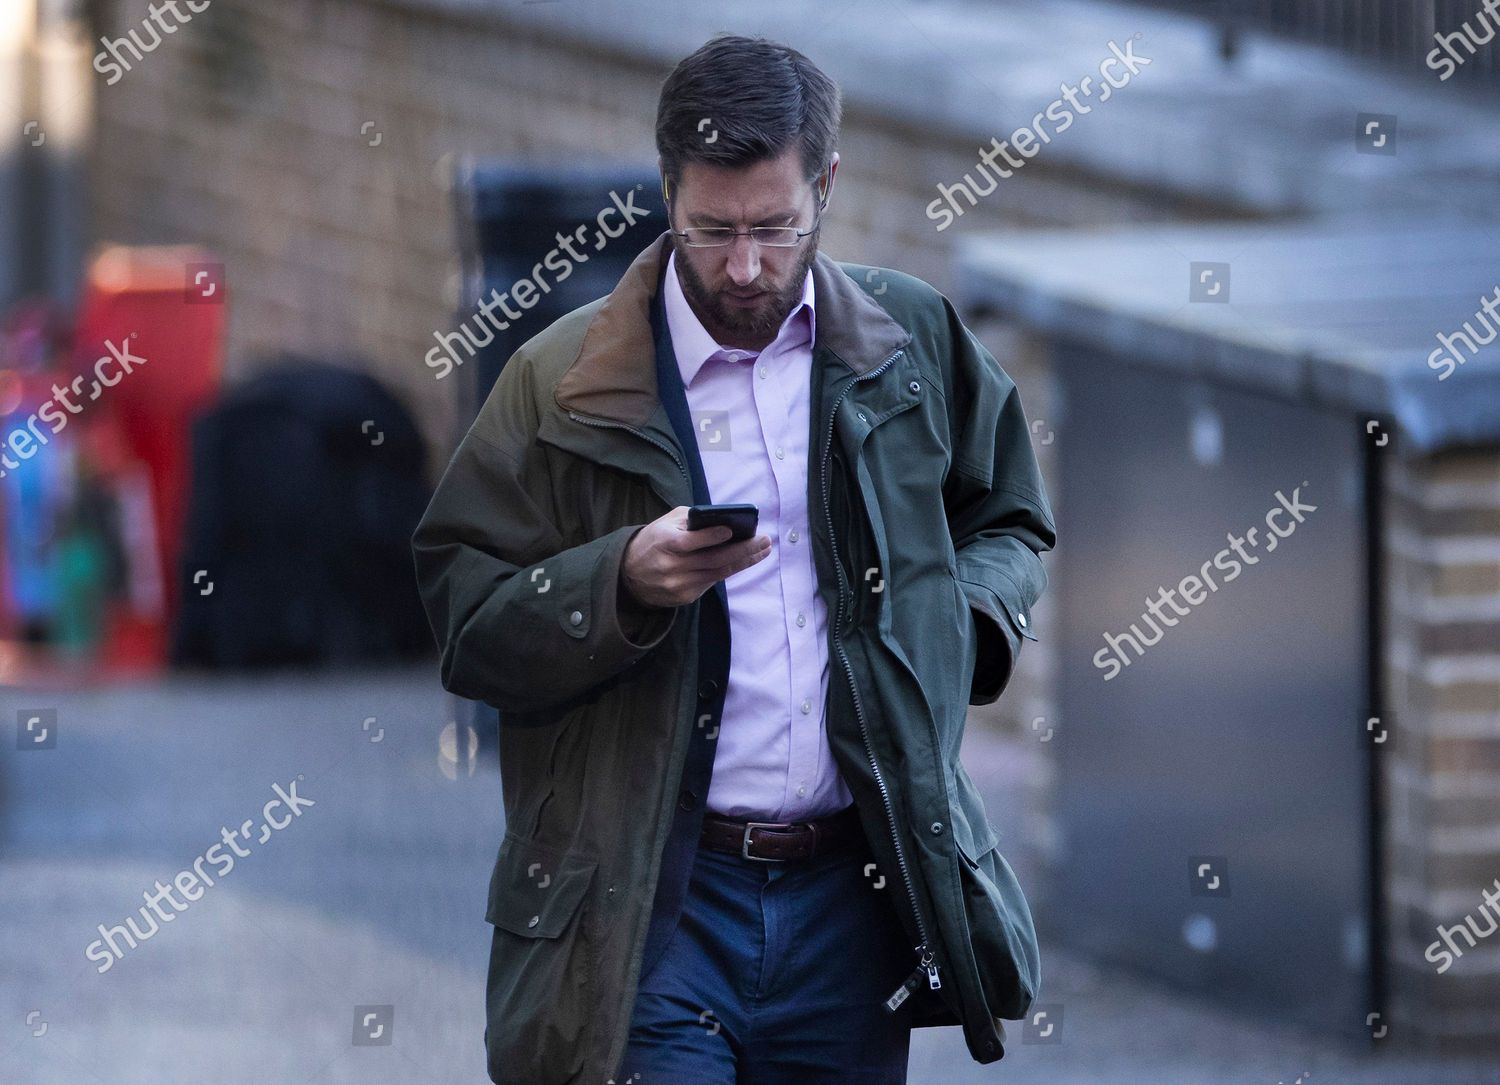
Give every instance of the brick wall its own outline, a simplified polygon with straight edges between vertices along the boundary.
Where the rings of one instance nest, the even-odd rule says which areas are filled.
[[[1478,940],[1473,949],[1459,933],[1451,937],[1462,952],[1441,975],[1425,954],[1441,927],[1452,929],[1471,915],[1478,932],[1489,928],[1481,894],[1500,877],[1500,456],[1486,450],[1447,454],[1407,463],[1393,458],[1388,465],[1383,556],[1388,570],[1386,680],[1390,749],[1379,753],[1388,820],[1382,849],[1386,866],[1387,954],[1392,974],[1392,1028],[1411,1030],[1434,1040],[1494,1045],[1500,1014],[1500,935]]]
[[[455,230],[443,177],[457,155],[566,165],[592,161],[653,162],[653,111],[666,67],[626,55],[606,55],[506,25],[503,13],[443,16],[409,10],[398,0],[217,0],[110,87],[96,81],[98,127],[92,174],[92,236],[129,243],[203,242],[226,261],[232,304],[227,365],[231,380],[252,373],[262,353],[287,347],[330,356],[356,352],[410,409],[429,438],[434,478],[451,449],[456,399],[453,379],[438,381],[422,361],[435,330],[456,327]],[[1036,164],[941,235],[922,212],[938,180],[951,181],[973,168],[978,144],[892,126],[850,102],[833,216],[824,229],[824,249],[836,257],[899,267],[947,288],[949,246],[958,233],[998,224],[1039,223],[1084,225],[1213,212]],[[111,0],[99,31],[120,38],[146,16],[147,0]]]

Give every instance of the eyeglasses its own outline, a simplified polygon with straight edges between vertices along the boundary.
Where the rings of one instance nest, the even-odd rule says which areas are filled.
[[[671,187],[666,177],[662,177],[662,194],[669,213],[668,229],[673,236],[682,238],[687,247],[704,248],[729,246],[738,236],[749,236],[757,245],[776,248],[796,246],[803,238],[817,231],[821,218],[821,213],[826,207],[832,180],[831,166],[819,180],[820,201],[816,209],[814,223],[810,230],[799,230],[794,227],[755,227],[743,232],[724,227],[690,227],[681,231],[670,229]]]
[[[797,245],[801,239],[816,231],[817,225],[815,221],[813,229],[804,231],[793,227],[755,227],[743,232],[724,227],[690,227],[681,231],[670,231],[674,236],[682,238],[687,247],[702,248],[727,246],[740,236],[748,236],[760,246],[771,247],[791,247]]]

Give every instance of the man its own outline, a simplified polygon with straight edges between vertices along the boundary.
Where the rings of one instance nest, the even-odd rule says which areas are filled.
[[[662,87],[656,133],[669,225],[607,296],[564,317],[515,352],[456,452],[413,539],[420,588],[439,643],[444,687],[499,708],[506,830],[491,880],[487,1047],[491,1080],[541,1085],[569,1082],[904,1082],[910,1028],[959,1023],[973,1058],[986,1063],[1003,1055],[1000,1019],[1024,1017],[1040,978],[1031,915],[958,755],[967,705],[993,703],[1006,685],[1046,578],[1038,555],[1054,546],[1054,527],[1016,387],[931,286],[896,271],[836,263],[816,249],[838,166],[839,92],[804,55],[765,40],[719,36],[680,63]],[[759,534],[733,543],[727,527],[686,530],[689,504],[755,503]]]

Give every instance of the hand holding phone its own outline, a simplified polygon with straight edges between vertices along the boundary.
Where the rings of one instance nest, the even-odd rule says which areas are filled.
[[[620,588],[628,598],[645,607],[675,607],[695,601],[712,585],[764,559],[770,552],[771,538],[754,533],[759,511],[754,505],[679,506],[636,532],[628,543],[621,563]]]

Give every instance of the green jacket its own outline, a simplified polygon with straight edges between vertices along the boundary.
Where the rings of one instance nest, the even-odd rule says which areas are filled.
[[[649,310],[671,239],[666,232],[638,256],[612,293],[559,319],[511,357],[449,464],[412,541],[419,585],[440,649],[444,688],[498,708],[506,830],[492,876],[486,919],[495,926],[487,989],[489,1069],[495,1082],[603,1085],[622,1061],[651,908],[690,736],[703,724],[693,686],[701,598],[626,631],[617,612],[619,568],[627,541],[644,524],[693,499],[680,445],[658,397]],[[915,1026],[961,1024],[972,1057],[986,1063],[1003,1055],[1001,1019],[1022,1019],[1039,988],[1039,953],[1027,904],[958,755],[968,704],[992,704],[1005,688],[1047,578],[1039,554],[1055,545],[1054,525],[1016,386],[933,287],[897,271],[846,264],[816,256],[809,504],[819,591],[830,615],[827,737],[914,950],[907,987]]]

